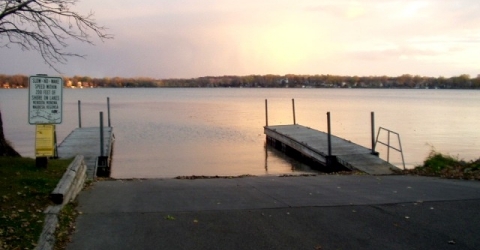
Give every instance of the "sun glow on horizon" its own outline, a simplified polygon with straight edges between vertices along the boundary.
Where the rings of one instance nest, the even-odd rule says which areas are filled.
[[[243,37],[248,37],[241,45],[242,49],[241,53],[245,55],[250,54],[250,58],[260,67],[277,72],[291,72],[292,70],[299,71],[307,65],[312,63],[312,59],[319,58],[326,58],[334,49],[334,45],[327,40],[327,30],[320,28],[312,30],[311,24],[309,25],[299,22],[286,22],[279,23],[272,27],[264,28],[258,27],[252,35],[252,30],[246,31],[248,33]]]

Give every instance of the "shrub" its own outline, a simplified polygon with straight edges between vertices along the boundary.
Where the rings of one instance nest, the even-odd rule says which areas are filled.
[[[457,159],[456,159],[451,156],[442,154],[435,151],[432,151],[424,162],[423,167],[433,170],[435,172],[439,172],[444,169],[450,167],[454,167],[460,165],[462,165],[462,162]]]

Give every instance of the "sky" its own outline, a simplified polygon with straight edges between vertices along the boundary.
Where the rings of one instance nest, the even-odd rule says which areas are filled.
[[[398,76],[406,74],[437,77],[441,76],[448,77],[466,74],[476,78],[480,73],[480,1],[476,0],[248,0],[90,0],[80,0],[73,9],[84,14],[94,10],[96,22],[109,28],[108,33],[114,34],[114,39],[102,41],[92,36],[95,46],[69,41],[68,51],[86,55],[85,59],[79,58],[69,58],[67,63],[56,65],[64,76],[118,77],[150,77],[159,79],[209,76],[267,74],[319,74],[371,76]],[[39,54],[33,51],[22,51],[12,45],[10,49],[0,47],[0,74],[41,74],[60,75],[45,64]]]

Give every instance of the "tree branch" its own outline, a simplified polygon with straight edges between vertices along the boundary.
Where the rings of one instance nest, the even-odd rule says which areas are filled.
[[[97,24],[94,18],[94,13],[90,12],[86,15],[81,15],[74,11],[70,10],[79,0],[0,0],[0,47],[9,47],[10,43],[18,46],[23,50],[37,50],[46,63],[55,70],[60,73],[54,64],[61,63],[66,63],[68,57],[85,57],[79,54],[65,51],[68,45],[67,40],[72,39],[93,45],[93,41],[90,35],[93,32],[102,42],[106,39],[112,39],[113,35],[106,33],[107,28]]]

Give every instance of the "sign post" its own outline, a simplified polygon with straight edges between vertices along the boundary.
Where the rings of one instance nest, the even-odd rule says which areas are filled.
[[[46,75],[37,75],[29,77],[29,105],[28,116],[29,124],[36,125],[35,147],[36,163],[37,167],[46,167],[48,162],[48,157],[56,157],[56,137],[55,124],[59,124],[62,122],[63,100],[63,79],[60,77],[50,77]]]

